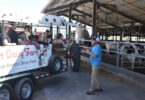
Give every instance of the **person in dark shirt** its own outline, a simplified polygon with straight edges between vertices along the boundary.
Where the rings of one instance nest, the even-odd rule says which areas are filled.
[[[8,35],[6,34],[8,34],[9,26],[7,25],[4,26],[4,33],[5,31],[4,35],[2,31],[0,31],[0,46],[4,46],[2,45],[7,46],[15,46],[17,44],[15,43],[11,43],[11,41]]]
[[[11,22],[10,25],[12,25],[12,26],[8,32],[8,36],[10,37],[11,41],[11,43],[15,43],[18,44],[18,36],[16,30],[15,32],[16,26],[17,25],[13,22]]]

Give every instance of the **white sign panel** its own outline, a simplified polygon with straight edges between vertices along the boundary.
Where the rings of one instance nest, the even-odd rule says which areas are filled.
[[[52,53],[51,52],[52,46],[50,45],[44,48],[45,47],[41,45],[41,49],[40,50],[36,49],[36,47],[32,45],[23,45],[21,46],[10,46],[0,47],[0,76],[9,75],[7,74],[12,74],[25,71],[35,69],[49,65],[48,64],[49,58],[50,58]]]

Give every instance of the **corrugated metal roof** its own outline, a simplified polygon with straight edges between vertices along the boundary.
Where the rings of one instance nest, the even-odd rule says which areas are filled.
[[[121,25],[125,22],[140,22],[144,24],[145,20],[145,0],[97,0],[98,3],[101,4],[98,11],[95,13],[98,14],[99,19],[104,20],[102,21],[98,20],[97,22],[97,26],[100,27],[109,24],[102,22],[104,21],[115,24],[116,26],[120,24]],[[91,0],[50,0],[50,1],[46,7],[44,8],[42,12],[56,15],[62,15],[64,14],[69,15],[69,5],[74,3],[73,8],[77,9],[90,15],[92,15],[92,5],[93,7]],[[85,16],[81,13],[74,10],[73,10],[72,14],[78,17],[76,18],[84,22],[84,19],[86,23],[92,24],[92,18],[88,16]],[[115,12],[108,9],[101,5],[109,6],[111,9],[115,9]],[[79,2],[81,3],[75,4],[77,5],[74,4],[76,3]],[[118,12],[120,13],[116,12],[116,11],[120,11]],[[81,2],[85,2],[83,3],[82,4]],[[129,16],[130,17],[125,17],[127,16]],[[119,14],[122,13],[124,14]],[[125,16],[124,15],[125,13]],[[134,19],[131,19],[132,18]],[[134,20],[135,19],[137,20]]]

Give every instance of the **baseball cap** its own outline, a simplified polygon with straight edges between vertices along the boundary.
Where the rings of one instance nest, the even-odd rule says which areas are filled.
[[[95,36],[91,39],[94,40],[95,40],[99,42],[100,40],[100,38],[96,36]]]

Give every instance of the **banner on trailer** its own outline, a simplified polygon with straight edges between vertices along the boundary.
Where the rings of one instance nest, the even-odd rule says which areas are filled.
[[[43,48],[45,47],[41,45],[41,49],[39,50],[34,47],[36,46],[31,45],[28,45],[24,46],[10,46],[0,47],[0,76],[9,75],[7,74],[12,74],[16,73],[30,70],[39,68],[43,66],[47,66],[48,65],[48,61],[51,56],[51,48],[48,46],[47,48]]]

